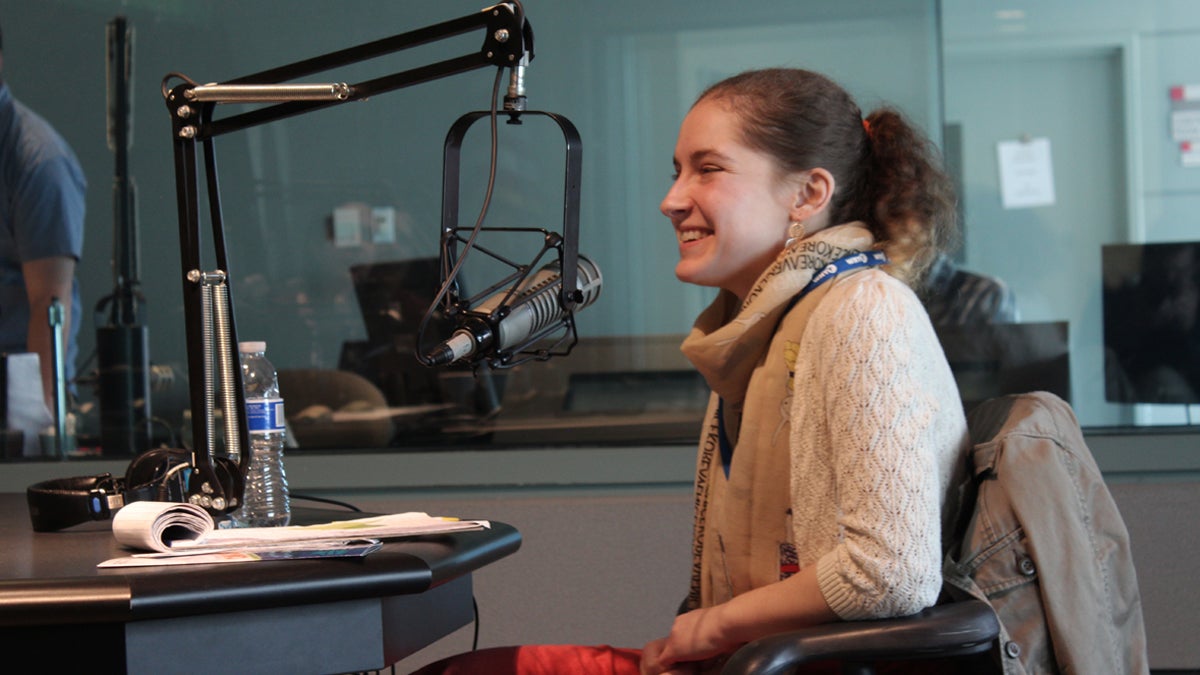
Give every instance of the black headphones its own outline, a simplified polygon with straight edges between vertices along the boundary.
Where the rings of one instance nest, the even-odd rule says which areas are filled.
[[[174,448],[158,448],[144,452],[132,460],[123,478],[105,474],[43,481],[27,488],[27,498],[32,526],[36,532],[55,531],[85,522],[110,519],[121,506],[137,501],[191,502],[203,507],[216,517],[230,512],[239,507],[244,484],[244,476],[238,464],[229,458],[219,457],[206,462],[196,462],[191,451]]]

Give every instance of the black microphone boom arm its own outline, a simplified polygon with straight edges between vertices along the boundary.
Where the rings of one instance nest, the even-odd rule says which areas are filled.
[[[241,456],[240,469],[244,480],[249,446],[240,370],[235,364],[206,362],[207,341],[237,345],[231,290],[227,289],[228,314],[222,324],[223,335],[211,336],[203,318],[205,293],[213,293],[205,280],[229,276],[213,139],[217,136],[336,105],[363,100],[382,93],[489,66],[512,69],[512,85],[504,107],[514,115],[524,110],[523,69],[533,57],[533,35],[519,0],[508,0],[470,15],[212,85],[201,85],[178,73],[169,73],[163,80],[162,91],[172,123],[176,185],[193,435],[193,475],[188,499],[219,515],[228,512],[240,501],[241,494],[229,494],[228,482],[218,478],[206,449],[212,445],[214,409],[204,401],[212,401],[213,371],[232,374],[232,382],[224,382],[233,410],[225,409],[226,420],[236,417],[236,439],[227,447],[237,447]],[[481,49],[462,56],[352,84],[304,85],[280,85],[285,82],[481,29],[485,32]],[[216,270],[202,271],[197,144],[201,144]],[[270,105],[222,118],[213,117],[218,103],[264,102]],[[167,87],[174,78],[183,83]]]

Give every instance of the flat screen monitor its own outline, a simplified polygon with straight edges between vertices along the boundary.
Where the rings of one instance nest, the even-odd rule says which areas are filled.
[[[354,265],[349,269],[368,340],[343,343],[338,368],[361,374],[381,389],[391,407],[449,403],[456,411],[464,409],[474,414],[490,414],[498,404],[495,387],[489,371],[474,373],[458,368],[429,368],[419,362],[415,355],[419,330],[424,316],[437,294],[441,284],[439,258],[432,257]],[[453,323],[436,309],[427,328],[425,350],[434,345],[434,340],[450,335]],[[431,427],[441,423],[436,415],[427,415]],[[458,291],[463,292],[464,285],[460,282]]]
[[[1105,245],[1102,250],[1103,309],[1106,397],[1109,402],[1187,404],[1200,403],[1200,242]]]
[[[440,286],[439,258],[420,258],[407,260],[355,265],[349,269],[369,342],[378,345],[391,343],[397,335],[415,335],[422,319]]]

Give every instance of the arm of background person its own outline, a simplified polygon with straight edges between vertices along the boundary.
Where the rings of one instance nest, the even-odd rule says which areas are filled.
[[[57,297],[63,305],[64,315],[63,323],[64,349],[66,337],[70,335],[70,328],[73,280],[76,262],[72,257],[56,256],[28,261],[22,266],[30,309],[30,316],[26,346],[28,350],[39,354],[44,398],[49,410],[54,411],[53,337],[49,324],[48,311],[53,299]]]

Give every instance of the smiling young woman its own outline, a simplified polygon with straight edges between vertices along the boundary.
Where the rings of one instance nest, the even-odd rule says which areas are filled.
[[[676,176],[660,207],[679,237],[677,277],[684,282],[720,288],[717,298],[697,319],[681,349],[713,389],[696,461],[693,567],[688,601],[666,636],[638,650],[574,646],[530,646],[487,650],[431,665],[427,673],[717,673],[726,657],[744,643],[773,633],[817,623],[908,615],[936,602],[941,586],[943,516],[956,510],[951,487],[958,483],[968,439],[958,390],[927,315],[911,286],[935,256],[953,223],[953,194],[926,141],[894,110],[877,110],[865,120],[849,95],[830,79],[803,69],[771,69],[745,72],[716,84],[701,95],[682,123],[674,156]],[[910,672],[938,672],[937,665],[921,663]]]

